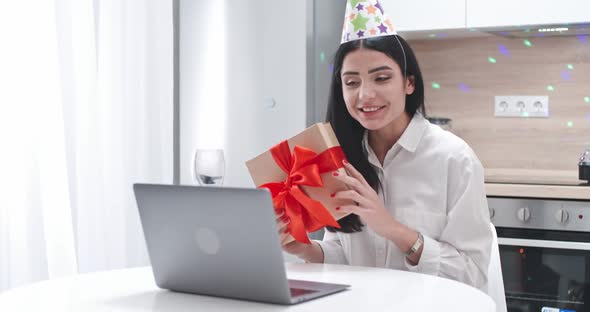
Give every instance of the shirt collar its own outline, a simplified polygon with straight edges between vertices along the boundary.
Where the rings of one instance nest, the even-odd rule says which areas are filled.
[[[408,151],[413,153],[417,148],[423,136],[424,132],[427,127],[429,122],[418,112],[413,115],[414,116],[398,141],[401,146]]]
[[[420,113],[416,112],[407,127],[404,131],[399,139],[398,138],[397,144],[406,150],[413,153],[417,148],[423,135],[425,130],[429,123]],[[368,132],[369,131],[365,130],[363,138],[363,145],[366,151],[371,151],[370,147],[368,143]]]

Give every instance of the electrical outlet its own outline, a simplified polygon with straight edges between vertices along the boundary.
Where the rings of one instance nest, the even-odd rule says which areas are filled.
[[[495,96],[494,116],[499,117],[504,117],[545,118],[549,117],[549,105],[548,96]]]

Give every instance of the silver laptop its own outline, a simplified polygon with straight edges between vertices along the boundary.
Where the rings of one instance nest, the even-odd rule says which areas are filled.
[[[287,279],[270,193],[261,189],[249,189],[169,185],[135,184],[134,189],[142,225],[156,283],[161,288],[182,292],[280,304],[294,304],[341,291],[350,285],[330,284]]]

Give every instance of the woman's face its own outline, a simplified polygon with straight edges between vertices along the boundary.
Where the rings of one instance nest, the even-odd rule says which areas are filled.
[[[349,114],[368,130],[379,130],[400,120],[405,114],[405,100],[406,94],[412,94],[415,88],[409,79],[405,80],[397,63],[385,54],[374,50],[361,48],[346,55],[343,62],[341,73],[343,95]]]

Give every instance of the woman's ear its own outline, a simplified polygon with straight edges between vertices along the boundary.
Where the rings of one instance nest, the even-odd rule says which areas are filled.
[[[408,76],[405,80],[405,91],[407,95],[412,95],[415,89],[415,78],[412,74],[412,76]]]

